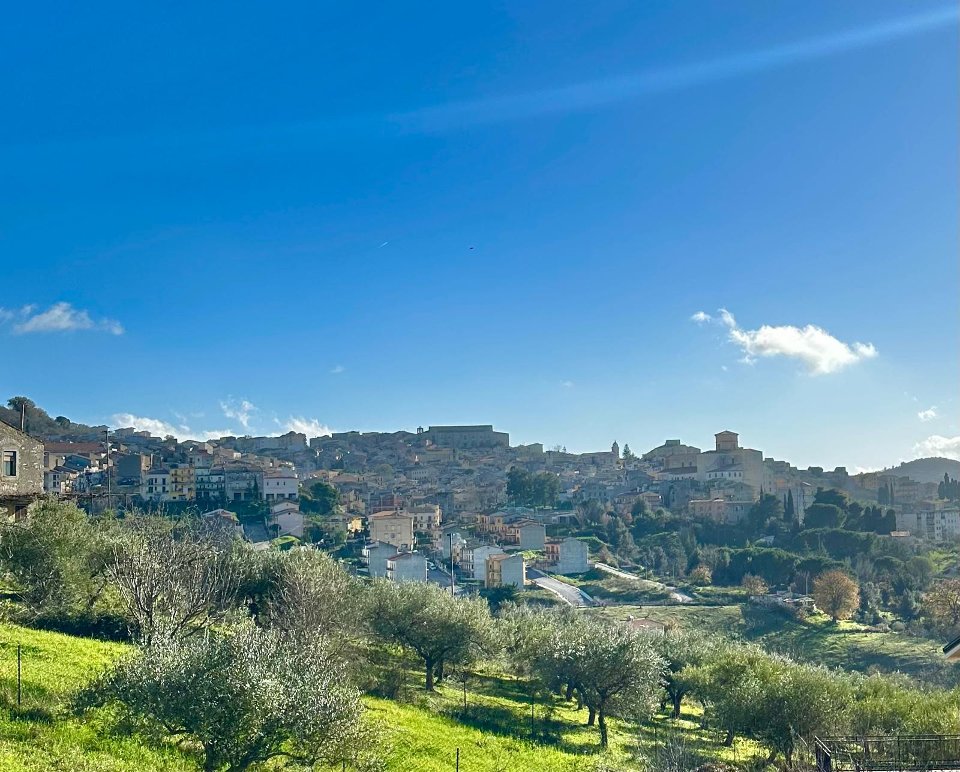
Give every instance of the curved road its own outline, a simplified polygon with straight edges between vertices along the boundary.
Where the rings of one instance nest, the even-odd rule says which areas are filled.
[[[578,588],[551,577],[536,569],[528,569],[528,576],[538,586],[555,594],[571,606],[582,607],[593,605],[593,601]]]

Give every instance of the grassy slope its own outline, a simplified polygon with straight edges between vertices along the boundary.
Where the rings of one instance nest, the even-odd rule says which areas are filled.
[[[572,703],[562,704],[550,715],[542,704],[535,708],[534,730],[537,740],[548,734],[548,744],[532,741],[529,702],[522,683],[507,677],[473,677],[468,685],[468,709],[462,711],[462,692],[457,683],[442,687],[434,696],[413,688],[411,705],[371,697],[365,698],[370,717],[383,728],[383,748],[388,770],[429,772],[452,769],[457,747],[461,752],[461,769],[465,772],[501,772],[536,769],[545,772],[588,772],[634,768],[637,751],[648,754],[668,736],[682,733],[685,751],[705,757],[744,758],[755,753],[752,745],[744,741],[731,750],[719,747],[715,738],[697,729],[692,711],[680,723],[660,718],[640,727],[611,719],[611,750],[600,754],[596,728],[584,727],[585,711],[577,711]],[[129,647],[0,623],[0,767],[4,772],[158,770],[197,770],[193,761],[172,748],[157,748],[135,738],[111,734],[107,722],[95,716],[84,721],[69,716],[62,707],[69,694],[124,653]],[[23,645],[23,708],[16,709],[16,644]]]
[[[901,671],[929,681],[953,684],[958,674],[944,660],[937,642],[900,633],[869,632],[864,626],[849,622],[833,624],[822,614],[802,622],[776,612],[745,604],[721,606],[629,606],[609,607],[603,611],[622,618],[629,614],[687,627],[695,627],[727,634],[738,634],[748,640],[758,641],[767,647],[799,659],[852,670],[864,671],[875,668],[885,671]]]
[[[7,772],[59,770],[82,772],[125,770],[193,770],[195,766],[175,750],[151,748],[136,738],[113,736],[98,719],[84,721],[65,715],[60,706],[66,696],[111,663],[125,651],[125,646],[29,629],[0,623],[0,699],[4,705],[0,712],[0,768]],[[22,647],[23,707],[16,709],[16,644]]]
[[[643,603],[666,599],[669,594],[665,586],[661,583],[639,578],[630,578],[604,572],[598,569],[593,569],[585,574],[572,576],[556,576],[555,578],[578,587],[598,600],[622,603]]]
[[[636,769],[638,755],[650,756],[669,737],[681,737],[685,752],[698,760],[712,759],[744,760],[759,753],[754,743],[739,739],[733,748],[722,748],[717,737],[698,729],[696,709],[686,706],[683,719],[677,722],[661,716],[641,726],[611,719],[611,747],[605,754],[599,750],[597,729],[585,726],[586,710],[577,711],[574,703],[560,704],[550,712],[542,705],[535,706],[534,727],[531,731],[530,705],[522,684],[507,678],[474,678],[468,688],[468,709],[462,711],[462,691],[455,685],[441,688],[436,695],[420,695],[415,704],[400,704],[387,700],[371,698],[366,699],[372,717],[385,726],[388,769],[433,772],[452,770],[459,747],[462,771],[497,772],[536,770],[544,772],[585,772]],[[531,733],[540,738],[545,731],[552,737],[548,745],[532,741]]]

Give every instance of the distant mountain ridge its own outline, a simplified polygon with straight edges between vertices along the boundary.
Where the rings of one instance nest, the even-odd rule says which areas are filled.
[[[942,481],[945,473],[952,478],[960,478],[960,461],[942,457],[930,457],[922,458],[902,463],[895,467],[883,470],[886,473],[899,476],[906,476],[918,482],[935,483]]]

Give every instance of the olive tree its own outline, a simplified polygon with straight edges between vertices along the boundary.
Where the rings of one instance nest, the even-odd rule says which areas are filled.
[[[359,691],[351,684],[344,662],[331,654],[320,637],[308,642],[246,623],[221,633],[211,632],[186,638],[159,637],[85,688],[75,700],[79,709],[111,705],[118,707],[127,721],[141,732],[161,738],[172,738],[186,749],[200,749],[202,768],[208,772],[223,769],[238,772],[271,761],[274,766],[328,764],[354,758],[353,748],[363,745]]]
[[[650,713],[656,704],[665,662],[655,651],[649,634],[635,631],[621,623],[609,623],[592,620],[575,626],[573,639],[567,643],[575,654],[575,679],[588,707],[595,711],[601,747],[608,746],[608,730],[606,719],[609,715],[636,716]]]
[[[361,608],[360,591],[355,580],[328,554],[314,549],[298,549],[283,552],[272,551],[259,554],[253,569],[254,583],[249,589],[257,621],[264,626],[303,636],[323,635],[340,647],[351,641],[361,626]]]
[[[395,583],[384,580],[375,580],[368,590],[366,616],[369,625],[374,634],[385,640],[394,642],[416,653],[424,665],[426,691],[432,691],[436,680],[442,680],[445,665],[466,666],[483,653],[489,653],[495,644],[494,629],[487,602],[480,598],[456,598],[437,585],[423,582],[407,582]]]
[[[530,615],[535,631],[518,653],[530,663],[531,672],[549,689],[566,688],[568,698],[575,692],[588,709],[587,725],[597,725],[602,748],[608,745],[607,717],[614,715],[635,717],[651,711],[656,704],[665,664],[655,650],[651,636],[634,630],[620,623],[612,623],[600,619],[562,613],[543,612]]]
[[[680,718],[683,697],[690,691],[690,685],[681,675],[685,668],[698,666],[708,660],[719,644],[715,638],[694,630],[667,630],[663,635],[654,637],[656,649],[666,662],[663,682],[665,691],[672,704],[672,718]]]
[[[725,745],[732,745],[735,734],[749,734],[760,718],[759,708],[763,694],[763,689],[771,658],[757,646],[725,644],[716,647],[710,657],[700,665],[684,668],[677,676],[688,692],[695,694],[704,705],[706,719],[726,731]]]
[[[780,655],[768,654],[755,645],[731,644],[721,648],[704,664],[686,670],[683,675],[692,689],[707,705],[709,717],[727,732],[727,744],[731,744],[735,733],[753,737],[770,749],[770,762],[783,753],[787,768],[792,768],[798,740],[810,742],[817,733],[836,730],[846,719],[851,694],[848,682],[842,675],[819,666],[800,664]]]
[[[72,503],[47,501],[35,509],[26,521],[3,524],[0,533],[0,560],[4,569],[13,579],[26,606],[36,615],[70,614],[90,610],[107,587],[106,565],[109,555],[105,536],[106,521],[92,520]]]
[[[960,730],[959,694],[955,691],[921,686],[903,674],[876,674],[866,675],[852,675],[853,700],[851,705],[849,721],[851,733],[859,736],[882,735],[954,735]]]
[[[186,521],[174,522],[158,517],[134,516],[127,519],[113,548],[106,570],[125,605],[135,634],[147,644],[155,637],[188,635],[197,632],[235,604],[241,573],[240,547],[232,541],[225,541],[220,534],[195,522]]]
[[[751,729],[751,734],[770,749],[772,761],[779,754],[783,754],[787,769],[792,769],[798,741],[803,741],[811,748],[815,735],[833,730],[844,721],[851,697],[848,683],[842,675],[821,666],[797,663],[781,657],[771,657],[771,667],[766,671],[755,725]]]

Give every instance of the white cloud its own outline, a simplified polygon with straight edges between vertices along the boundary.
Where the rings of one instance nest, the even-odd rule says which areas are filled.
[[[283,428],[287,431],[292,431],[305,434],[309,437],[328,436],[332,434],[331,428],[321,423],[315,418],[307,418],[300,416],[292,416],[283,424]]]
[[[187,427],[183,426],[178,427],[168,422],[159,419],[126,413],[120,413],[112,415],[112,421],[115,427],[120,428],[132,427],[140,431],[148,431],[152,434],[163,437],[169,435],[177,436],[183,434]]]
[[[104,332],[115,335],[122,335],[125,329],[118,321],[106,318],[93,319],[88,311],[75,308],[68,302],[58,302],[47,309],[38,313],[35,305],[26,305],[18,309],[0,308],[0,323],[14,322],[12,330],[16,334],[43,333],[77,331],[93,331]]]
[[[721,307],[716,318],[699,311],[691,318],[698,322],[712,322],[725,326],[728,331],[728,339],[742,349],[744,363],[753,364],[757,359],[781,356],[801,361],[811,375],[829,374],[879,355],[874,345],[856,342],[849,344],[842,342],[822,328],[812,325],[801,327],[789,325],[763,325],[755,330],[745,330],[740,327],[732,313]]]
[[[252,414],[259,409],[251,402],[245,399],[236,400],[229,396],[226,400],[219,402],[225,417],[238,420],[245,430],[250,428],[250,421]]]
[[[949,437],[945,437],[938,435],[931,435],[915,445],[914,450],[917,457],[943,457],[960,460],[960,436]]]
[[[703,311],[698,311],[689,318],[693,321],[699,323],[706,323],[712,321],[711,315]]]
[[[194,431],[188,429],[188,433],[179,439],[189,439],[201,441],[216,440],[228,436],[236,436],[240,433],[230,428]]]
[[[565,380],[561,382],[561,386],[568,389],[573,388],[575,384],[572,380]]]
[[[347,369],[342,365],[337,363],[330,371],[330,373],[335,375],[342,374]]]
[[[117,413],[112,416],[112,425],[116,428],[133,427],[141,431],[148,431],[152,434],[163,437],[172,435],[181,440],[194,440],[201,441],[214,440],[224,436],[235,436],[239,433],[232,429],[208,430],[195,430],[185,424],[175,425],[161,419],[135,415],[130,413]]]
[[[925,410],[918,412],[917,416],[921,422],[928,422],[936,418],[938,415],[936,406],[933,406]]]

